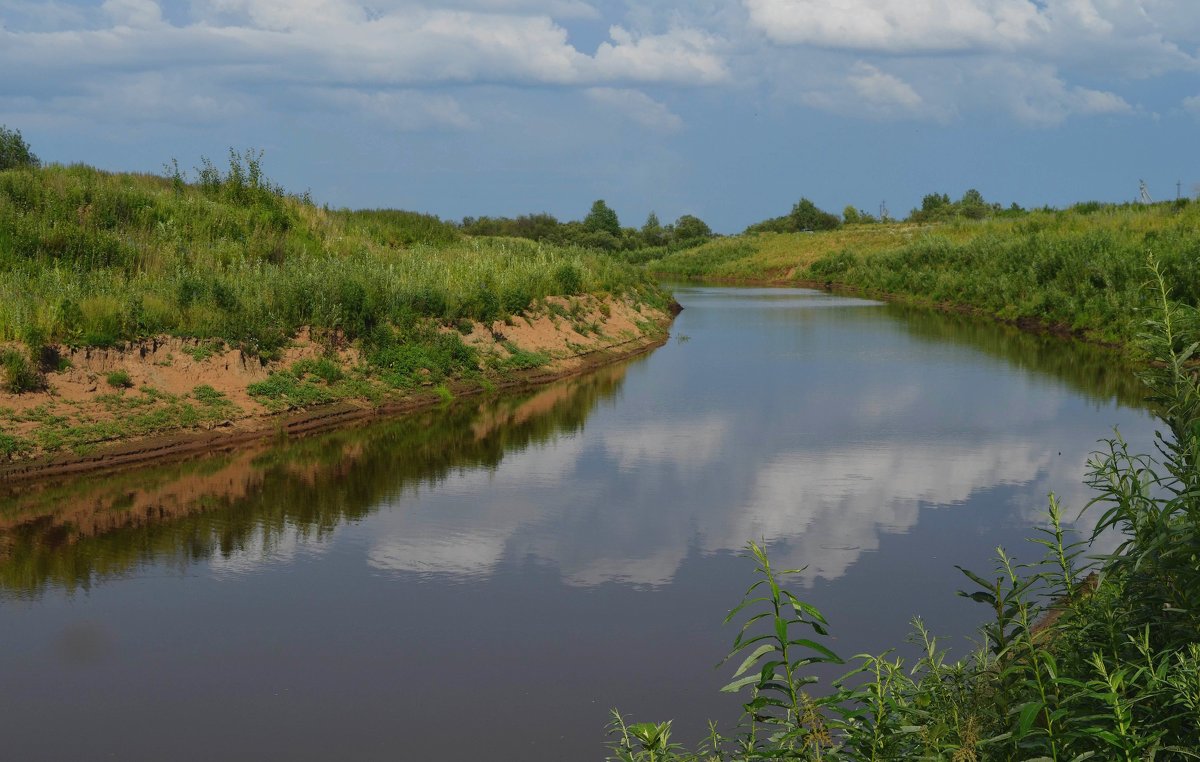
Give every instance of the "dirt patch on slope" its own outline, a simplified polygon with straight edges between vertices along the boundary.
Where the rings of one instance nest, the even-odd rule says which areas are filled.
[[[71,366],[63,372],[49,374],[47,391],[21,394],[0,393],[0,434],[39,444],[0,461],[0,480],[42,478],[59,474],[118,468],[180,455],[234,449],[264,437],[321,431],[370,416],[402,413],[426,407],[443,399],[431,389],[398,390],[382,399],[345,399],[329,404],[283,411],[271,410],[246,388],[302,359],[333,358],[345,368],[357,367],[363,361],[356,348],[302,331],[275,361],[267,363],[235,349],[165,336],[115,349],[60,349]],[[488,326],[474,323],[463,340],[478,350],[483,361],[522,354],[539,358],[536,366],[491,377],[487,385],[463,380],[447,384],[454,396],[480,393],[485,387],[508,388],[528,386],[574,375],[651,349],[664,341],[671,314],[619,299],[583,296],[549,299],[534,312]],[[56,445],[45,434],[51,427],[115,433],[85,447]],[[139,415],[152,427],[159,412],[163,413],[163,429],[135,436],[121,435],[121,424]],[[129,390],[110,386],[107,375],[118,371],[128,376]],[[196,387],[210,387],[220,400],[210,405]]]

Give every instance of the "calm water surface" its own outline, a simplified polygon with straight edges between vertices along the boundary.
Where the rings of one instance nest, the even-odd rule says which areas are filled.
[[[808,566],[798,591],[826,612],[843,655],[901,645],[913,615],[964,648],[983,608],[956,596],[958,564],[983,570],[998,543],[1029,559],[1036,555],[1023,539],[1041,518],[1051,489],[1077,510],[1088,498],[1081,484],[1089,451],[1116,426],[1137,446],[1149,447],[1153,427],[1134,381],[1105,354],[991,325],[809,291],[684,287],[672,341],[646,358],[520,397],[466,402],[412,418],[128,473],[12,489],[0,486],[0,730],[5,758],[27,760],[602,759],[608,708],[616,706],[641,719],[673,719],[682,738],[698,736],[707,718],[736,721],[738,699],[717,693],[729,669],[712,670],[735,634],[719,622],[751,580],[751,564],[737,554],[747,539],[764,537],[779,565]]]

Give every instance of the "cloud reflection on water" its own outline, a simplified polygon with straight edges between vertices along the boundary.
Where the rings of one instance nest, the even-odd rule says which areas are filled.
[[[532,559],[572,586],[671,584],[689,555],[736,552],[751,537],[777,545],[780,564],[808,567],[805,584],[840,579],[868,555],[904,537],[888,561],[900,570],[906,557],[931,551],[909,537],[940,510],[966,516],[983,532],[1004,526],[1022,533],[1043,519],[1046,493],[1057,490],[1072,517],[1089,496],[1082,484],[1088,453],[1119,422],[1146,441],[1152,426],[1146,413],[1123,406],[1120,375],[1076,346],[1050,345],[997,328],[893,311],[809,292],[714,291],[707,309],[685,310],[678,328],[694,341],[664,345],[651,360],[613,368],[521,397],[463,404],[400,421],[210,459],[17,493],[15,510],[0,511],[0,582],[22,594],[54,583],[71,590],[151,561],[207,559],[212,576],[231,579],[336,550],[379,573],[467,580],[488,578]]]

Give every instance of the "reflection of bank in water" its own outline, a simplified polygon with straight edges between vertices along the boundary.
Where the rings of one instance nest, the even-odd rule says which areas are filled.
[[[1065,383],[1072,391],[1099,403],[1114,401],[1128,408],[1145,407],[1146,392],[1125,355],[1115,349],[1044,333],[1032,332],[987,318],[963,314],[933,312],[928,309],[893,303],[888,305],[888,310],[903,317],[903,325],[911,335],[935,345],[951,344],[968,347],[1004,361],[1007,365],[1042,377],[1054,383]]]
[[[507,453],[580,429],[599,401],[618,395],[627,368],[638,359],[601,368],[583,377],[552,384],[532,393],[485,400],[471,399],[392,421],[372,423],[302,439],[273,443],[259,442],[238,451],[99,477],[82,476],[54,482],[13,485],[0,490],[0,590],[23,595],[36,594],[48,587],[83,588],[157,560],[189,561],[258,550],[267,555],[295,541],[318,537],[346,521],[369,515],[387,498],[422,483],[438,483],[456,468],[496,467]]]

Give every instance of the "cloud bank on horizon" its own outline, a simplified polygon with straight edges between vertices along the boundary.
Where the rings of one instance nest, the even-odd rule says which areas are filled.
[[[1142,134],[1168,144],[1200,125],[1200,16],[1191,0],[700,0],[684,5],[648,0],[375,0],[239,0],[51,2],[0,1],[0,122],[22,129],[48,159],[152,170],[173,154],[186,158],[233,144],[266,146],[274,164],[333,204],[411,206],[447,214],[514,213],[571,204],[607,194],[619,208],[708,213],[720,226],[740,226],[777,212],[804,193],[838,209],[868,176],[874,185],[857,192],[917,197],[935,188],[908,186],[927,180],[1015,191],[1018,177],[1003,172],[1029,145],[1049,158],[1063,154],[1060,143],[1080,142],[1075,162],[1045,170],[1081,175],[1073,187],[1048,178],[1036,202],[1086,190],[1089,163]],[[1130,152],[1151,174],[1155,153],[1144,146]],[[886,147],[905,151],[912,164],[887,159]],[[724,198],[731,183],[744,188],[737,203]],[[787,151],[797,144],[822,143],[821,151]],[[981,150],[995,157],[969,162]]]

